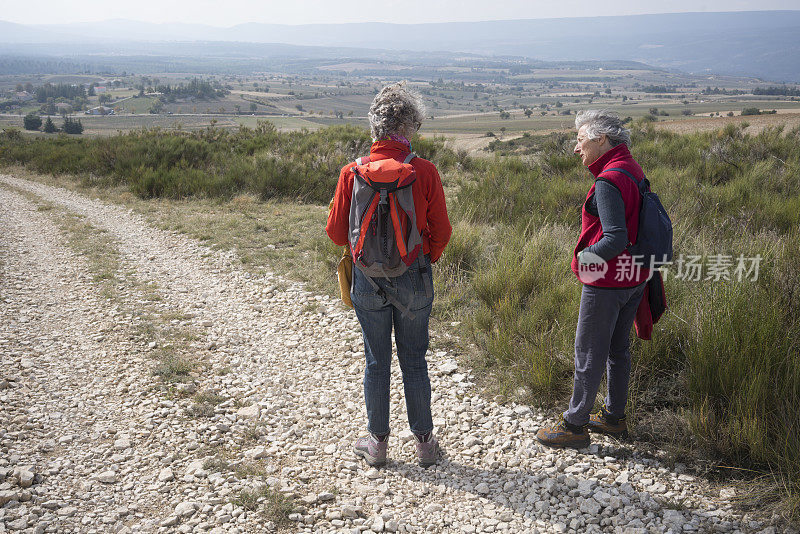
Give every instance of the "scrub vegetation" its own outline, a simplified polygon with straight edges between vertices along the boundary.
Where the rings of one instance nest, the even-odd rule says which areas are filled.
[[[735,124],[713,132],[679,134],[654,128],[651,121],[633,122],[632,155],[640,162],[675,222],[675,255],[685,263],[670,266],[664,278],[670,310],[657,325],[651,342],[633,341],[634,365],[630,410],[634,438],[735,468],[737,473],[759,473],[771,481],[771,490],[759,494],[783,513],[797,517],[800,510],[800,276],[796,255],[800,234],[800,129],[767,128],[754,136]],[[477,159],[445,148],[442,140],[414,139],[415,152],[437,164],[444,179],[455,234],[436,269],[439,320],[458,323],[480,349],[473,364],[489,371],[498,393],[547,406],[562,406],[571,391],[573,345],[581,286],[568,267],[580,223],[579,210],[591,182],[589,173],[572,153],[573,137],[565,133],[526,137],[523,148],[500,141],[492,146],[503,155]],[[213,200],[256,214],[253,204],[298,201],[314,213],[304,220],[321,228],[341,165],[368,151],[368,132],[351,126],[336,126],[313,132],[280,133],[268,124],[228,131],[212,128],[196,132],[135,131],[108,138],[28,138],[16,135],[0,136],[0,164],[25,166],[40,173],[75,176],[89,187],[126,189],[144,201],[204,205]],[[304,233],[294,246],[306,254],[306,265],[333,281],[337,250],[321,236]],[[760,256],[759,271],[737,274],[738,260]],[[206,240],[232,239],[230,232],[213,232],[207,228]],[[703,270],[685,278],[691,255]],[[244,244],[250,263],[262,258]],[[251,233],[265,233],[257,223]],[[729,266],[715,272],[711,264]]]

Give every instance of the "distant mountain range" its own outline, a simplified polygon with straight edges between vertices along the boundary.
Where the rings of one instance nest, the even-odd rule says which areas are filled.
[[[693,13],[452,23],[408,24],[374,23],[291,25],[251,23],[224,28],[193,24],[155,24],[125,20],[110,20],[102,22],[27,26],[0,21],[0,43],[13,44],[93,43],[101,54],[105,46],[121,47],[123,42],[158,41],[224,41],[393,50],[458,52],[490,56],[517,56],[547,61],[626,60],[695,73],[710,73],[754,76],[773,81],[800,82],[800,14],[800,10],[711,13]]]

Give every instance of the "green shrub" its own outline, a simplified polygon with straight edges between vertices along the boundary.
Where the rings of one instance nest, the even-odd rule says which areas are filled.
[[[65,133],[72,134],[83,134],[83,126],[80,119],[74,120],[67,117],[64,121],[62,129]]]
[[[233,132],[212,128],[195,133],[161,131],[157,129],[135,131],[108,138],[32,140],[24,143],[6,143],[0,155],[0,162],[28,164],[39,172],[85,175],[87,183],[98,185],[126,184],[131,191],[144,198],[231,197],[241,193],[252,193],[264,198],[282,197],[311,202],[328,202],[342,166],[369,151],[370,141],[366,131],[349,126],[336,126],[317,132],[278,133],[269,123],[263,123],[254,129],[242,128]],[[434,153],[439,150],[434,142],[427,146],[423,141],[422,148]],[[456,165],[458,157],[449,152],[450,166]],[[80,121],[69,121],[81,128]]]
[[[478,267],[472,281],[472,287],[478,302],[473,324],[473,331],[477,341],[486,349],[486,363],[501,375],[510,375],[515,378],[507,381],[511,387],[516,382],[520,382],[545,399],[553,398],[553,393],[563,395],[571,386],[570,380],[574,332],[577,317],[576,310],[580,289],[568,265],[570,256],[572,232],[567,228],[547,224],[528,231],[511,230],[498,236],[499,245],[493,258]]]
[[[33,130],[35,131],[40,129],[42,125],[42,120],[40,116],[33,113],[28,113],[23,120],[25,130]]]
[[[54,133],[58,131],[57,127],[55,125],[50,117],[48,117],[45,122],[44,124],[43,131],[47,133]]]

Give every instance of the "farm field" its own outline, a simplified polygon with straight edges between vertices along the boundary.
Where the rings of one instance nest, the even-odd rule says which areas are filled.
[[[747,108],[772,112],[793,124],[795,114],[800,113],[800,97],[790,91],[783,95],[754,94],[775,84],[748,77],[693,75],[646,68],[614,69],[590,68],[533,68],[499,60],[499,65],[466,67],[447,65],[416,71],[411,65],[349,62],[322,65],[295,72],[276,72],[245,76],[199,76],[182,72],[105,77],[93,75],[0,76],[0,128],[21,127],[24,114],[65,115],[83,120],[86,135],[106,135],[139,128],[194,129],[213,126],[221,128],[254,127],[259,120],[268,120],[281,130],[317,129],[336,124],[366,124],[366,115],[375,92],[387,82],[404,79],[422,94],[429,115],[420,132],[424,135],[444,135],[452,140],[490,134],[503,138],[528,132],[541,133],[571,129],[576,111],[591,108],[610,108],[633,120],[646,116],[658,121],[661,127],[682,131],[718,127],[734,120]],[[58,102],[33,99],[33,91],[45,84],[80,84],[99,87],[78,101],[54,99],[72,104],[75,109],[53,113]],[[114,116],[88,116],[81,112],[99,105],[115,110]],[[758,114],[758,120],[748,119],[751,124],[773,124],[778,117]],[[181,89],[198,84],[208,90],[195,94]],[[16,97],[15,89],[31,88],[31,96]]]

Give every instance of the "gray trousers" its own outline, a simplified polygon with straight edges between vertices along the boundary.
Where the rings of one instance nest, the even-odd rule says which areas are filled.
[[[632,288],[620,289],[606,289],[583,285],[575,343],[575,365],[573,394],[568,409],[564,414],[566,421],[574,425],[587,425],[604,372],[607,373],[608,394],[605,401],[606,408],[613,417],[624,417],[631,369],[630,332],[645,287],[644,283]]]

